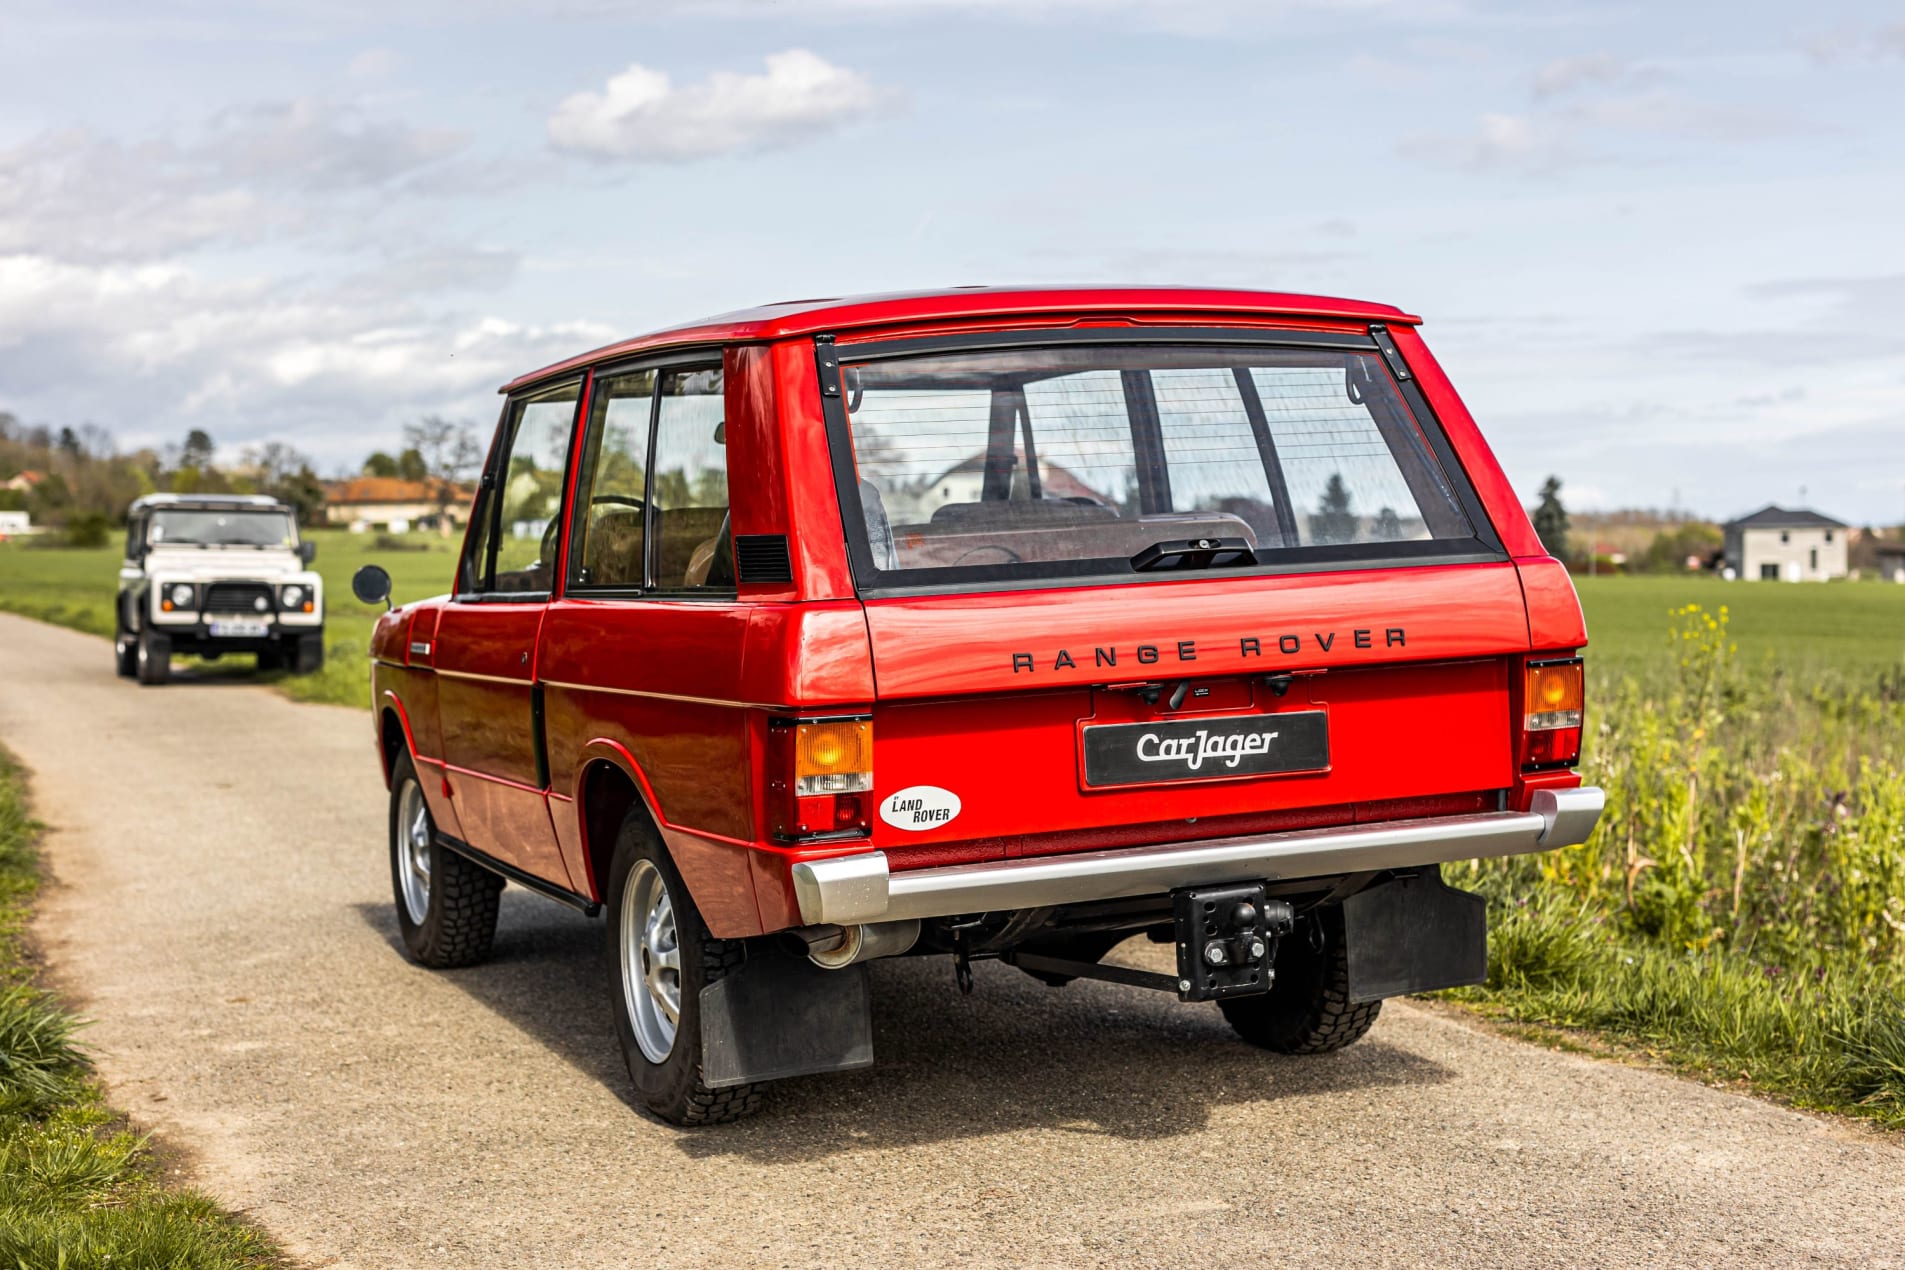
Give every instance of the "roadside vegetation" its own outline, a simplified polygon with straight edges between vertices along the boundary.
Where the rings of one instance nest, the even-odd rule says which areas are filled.
[[[1609,810],[1587,844],[1546,855],[1452,866],[1450,881],[1481,891],[1491,899],[1491,961],[1488,987],[1451,993],[1499,1019],[1535,1026],[1556,1040],[1579,1028],[1712,1080],[1746,1083],[1799,1104],[1905,1126],[1905,587],[1696,585],[1701,601],[1658,606],[1655,637],[1641,642],[1630,628],[1602,643],[1605,609],[1637,602],[1633,580],[1607,580],[1583,587],[1593,637],[1584,777],[1608,789]],[[1725,599],[1740,603],[1761,635],[1744,651]]]
[[[79,1023],[36,983],[23,936],[30,904],[39,882],[34,843],[37,827],[28,817],[21,774],[4,751],[0,751],[0,1265],[26,1267],[216,1268],[280,1265],[269,1243],[196,1193],[164,1187],[144,1138],[132,1132],[87,1078],[84,1050],[77,1038]]]

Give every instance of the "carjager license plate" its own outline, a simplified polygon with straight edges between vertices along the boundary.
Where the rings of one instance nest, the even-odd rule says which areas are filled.
[[[209,633],[215,637],[255,638],[267,635],[270,629],[266,622],[258,620],[237,619],[235,620],[217,620],[209,623]]]
[[[1247,716],[1206,717],[1132,724],[1086,726],[1082,733],[1086,786],[1106,786],[1321,770],[1329,766],[1327,712],[1314,710]]]

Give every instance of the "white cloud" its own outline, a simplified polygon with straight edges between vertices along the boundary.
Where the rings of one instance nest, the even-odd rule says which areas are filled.
[[[763,74],[714,73],[705,82],[677,87],[667,74],[635,63],[609,80],[602,92],[579,92],[565,99],[547,121],[548,136],[556,148],[594,158],[669,162],[785,146],[872,114],[884,96],[868,79],[802,48],[768,55]]]
[[[395,72],[400,60],[395,52],[387,48],[373,47],[362,51],[352,58],[347,67],[347,72],[353,79],[374,80],[387,78]]]
[[[0,151],[0,251],[84,261],[139,260],[213,246],[245,246],[290,232],[333,233],[346,207],[374,213],[390,192],[438,179],[465,144],[460,135],[370,119],[351,108],[310,100],[227,107],[189,137],[122,142],[77,128],[48,133]]]
[[[1450,166],[1479,171],[1539,172],[1550,170],[1582,157],[1572,138],[1543,116],[1487,112],[1479,117],[1474,131],[1460,136],[1423,135],[1404,141],[1401,151]]]
[[[1536,73],[1533,85],[1534,95],[1538,98],[1547,98],[1564,94],[1582,86],[1591,84],[1616,82],[1631,74],[1629,66],[1621,60],[1606,54],[1590,54],[1559,59],[1549,62]]]

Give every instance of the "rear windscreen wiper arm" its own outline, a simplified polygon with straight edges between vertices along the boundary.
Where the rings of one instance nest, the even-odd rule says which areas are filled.
[[[1139,572],[1241,567],[1258,564],[1257,556],[1251,545],[1244,538],[1199,538],[1159,542],[1148,546],[1130,558],[1132,569]]]

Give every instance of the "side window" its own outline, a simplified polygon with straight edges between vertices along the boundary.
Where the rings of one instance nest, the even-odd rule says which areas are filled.
[[[490,583],[486,590],[509,593],[535,593],[552,591],[564,478],[581,384],[573,383],[514,405],[508,446],[489,496],[496,509],[488,529],[492,538]]]
[[[134,516],[128,519],[125,558],[130,561],[139,559],[142,553],[145,521],[143,516]]]
[[[668,370],[662,376],[655,417],[654,455],[649,490],[652,578],[656,589],[733,593],[735,580],[730,528],[722,370],[711,368]]]
[[[652,369],[598,379],[591,395],[591,410],[577,484],[576,508],[569,560],[570,586],[627,589],[643,587],[648,451],[657,374]]]

